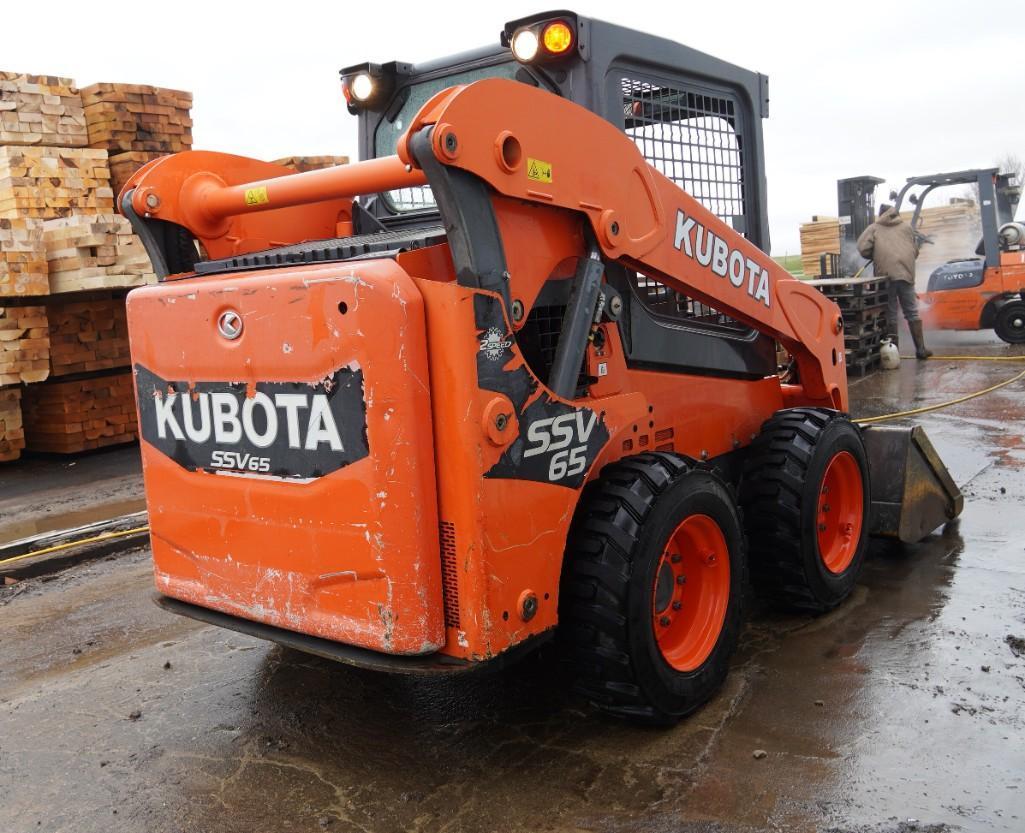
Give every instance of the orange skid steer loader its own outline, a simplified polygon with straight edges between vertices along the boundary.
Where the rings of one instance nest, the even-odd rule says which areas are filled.
[[[671,722],[702,704],[723,680],[740,631],[747,580],[777,602],[819,612],[840,604],[859,576],[870,532],[917,540],[960,512],[961,497],[920,431],[856,427],[849,419],[841,316],[833,303],[777,267],[768,255],[761,121],[767,112],[767,79],[674,43],[562,11],[507,23],[500,44],[424,65],[364,64],[342,71],[343,91],[360,127],[361,163],[295,175],[276,165],[219,153],[189,152],[154,160],[134,175],[119,198],[163,280],[130,294],[129,313],[158,601],[169,610],[349,663],[397,672],[449,673],[500,663],[560,634],[582,694],[606,710],[647,722]],[[796,370],[785,384],[776,372],[776,341],[794,357]]]

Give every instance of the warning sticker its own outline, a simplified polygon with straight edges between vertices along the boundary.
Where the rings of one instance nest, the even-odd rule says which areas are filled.
[[[268,203],[269,199],[267,192],[267,188],[264,186],[246,189],[245,194],[245,201],[246,205],[258,205]]]
[[[540,160],[528,157],[527,162],[527,177],[531,180],[544,183],[552,183],[552,167],[550,163]]]

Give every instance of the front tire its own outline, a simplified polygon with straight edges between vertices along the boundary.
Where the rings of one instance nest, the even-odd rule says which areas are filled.
[[[584,493],[568,542],[560,604],[560,628],[576,678],[576,689],[603,710],[645,723],[670,724],[707,702],[724,680],[739,636],[746,575],[745,543],[738,509],[728,487],[717,475],[673,454],[649,452],[608,465]]]
[[[870,498],[867,456],[859,430],[845,415],[825,409],[797,408],[779,411],[763,424],[762,429],[749,448],[740,491],[747,524],[752,577],[755,590],[779,606],[821,613],[836,607],[852,592],[862,567],[867,547]]]
[[[1025,343],[1025,302],[1015,301],[1006,304],[997,311],[994,327],[996,335],[1005,342],[1011,344],[1020,344]]]

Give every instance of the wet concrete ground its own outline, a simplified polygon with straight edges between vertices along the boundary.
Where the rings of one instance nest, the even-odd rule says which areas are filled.
[[[567,693],[556,663],[539,656],[498,675],[429,680],[361,672],[172,616],[152,605],[146,550],[0,590],[0,831],[408,831],[812,831],[1020,831],[1025,829],[1025,642],[1025,552],[1021,506],[1025,488],[1025,382],[920,419],[967,495],[962,521],[914,548],[875,547],[853,599],[819,620],[755,610],[726,687],[710,704],[673,730],[645,730],[604,718]],[[947,399],[1009,377],[1021,365],[930,362],[871,377],[852,386],[857,415],[875,414]],[[1008,352],[982,334],[944,339],[945,352]]]

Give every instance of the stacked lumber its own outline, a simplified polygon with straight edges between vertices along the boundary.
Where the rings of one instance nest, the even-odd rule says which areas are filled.
[[[85,147],[88,143],[85,117],[81,95],[71,79],[0,71],[0,145],[34,145],[76,147]]]
[[[839,219],[834,217],[826,217],[815,215],[811,222],[802,224],[800,228],[801,255],[802,269],[806,276],[819,276],[822,270],[820,263],[822,254],[839,254],[841,250]]]
[[[29,450],[65,453],[73,453],[136,440],[137,426],[131,370],[118,373],[73,380],[58,380],[25,388],[22,406],[25,427],[25,444]]]
[[[20,404],[21,392],[19,387],[0,389],[0,463],[17,459],[20,455],[21,450],[25,447],[23,423]]]
[[[112,152],[138,151],[172,153],[190,149],[192,144],[190,109],[192,105],[192,93],[143,85],[99,83],[81,90],[90,147],[105,149]]]
[[[43,241],[43,221],[29,218],[19,219],[0,219],[0,297],[47,294],[49,290],[46,259]]]
[[[45,306],[0,305],[0,386],[24,383],[40,382],[49,376],[49,346],[48,327]]]
[[[938,267],[952,260],[970,259],[976,256],[975,251],[982,236],[981,218],[978,206],[972,201],[952,200],[949,205],[922,208],[919,230],[933,239],[933,244],[922,244],[916,266],[916,284],[920,292],[926,288],[929,275]],[[906,222],[910,222],[914,212],[901,212]]]
[[[55,293],[99,289],[137,286],[157,281],[152,266],[139,238],[134,234],[127,219],[116,214],[92,214],[52,220],[44,222],[43,236],[48,266],[50,292]]]
[[[109,158],[109,163],[111,175],[111,185],[116,200],[125,185],[132,175],[148,162],[166,154],[159,152],[133,151],[112,154]]]
[[[125,301],[123,296],[110,293],[89,293],[85,297],[71,296],[53,299],[47,302],[46,312],[49,328],[51,377],[125,367],[129,366],[130,358]]]
[[[273,164],[276,164],[291,168],[297,172],[304,172],[342,165],[349,163],[349,156],[342,156],[324,155],[320,156],[291,156],[273,160]]]
[[[106,151],[87,148],[27,147],[0,146],[0,218],[28,218],[51,219],[79,213],[109,212],[113,210],[113,193],[109,186],[109,172]]]

